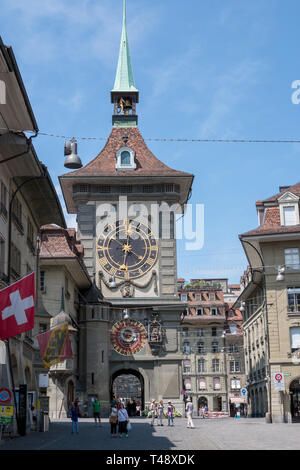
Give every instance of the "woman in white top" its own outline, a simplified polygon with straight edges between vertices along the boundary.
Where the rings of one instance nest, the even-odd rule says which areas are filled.
[[[119,432],[119,436],[122,437],[122,434],[125,434],[127,438],[128,437],[127,426],[127,422],[129,422],[128,415],[126,408],[125,408],[123,403],[122,402],[119,410],[118,413],[118,420]]]

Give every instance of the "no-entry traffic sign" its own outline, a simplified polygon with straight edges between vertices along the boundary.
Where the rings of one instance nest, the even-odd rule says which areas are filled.
[[[1,388],[0,391],[0,403],[7,403],[11,401],[11,391],[9,389],[5,388]]]

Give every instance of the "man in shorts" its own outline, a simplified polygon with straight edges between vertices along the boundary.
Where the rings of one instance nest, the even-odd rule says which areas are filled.
[[[95,426],[97,426],[97,419],[98,421],[98,425],[101,426],[100,409],[100,407],[101,403],[100,403],[98,395],[97,395],[93,403],[93,411],[95,422]]]

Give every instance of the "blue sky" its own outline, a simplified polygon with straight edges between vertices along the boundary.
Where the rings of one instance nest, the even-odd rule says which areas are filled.
[[[299,28],[300,0],[225,0],[150,0],[127,0],[128,34],[136,87],[140,90],[139,127],[144,138],[299,139],[300,106],[292,103],[292,82],[300,79]],[[109,92],[114,82],[120,40],[122,16],[122,0],[79,1],[55,0],[44,2],[36,0],[0,0],[1,16],[0,33],[5,44],[12,46],[41,132],[72,136],[106,137],[110,134],[112,109]],[[178,242],[178,276],[187,278],[228,277],[233,284],[238,282],[247,263],[237,235],[258,226],[254,201],[274,195],[280,186],[300,182],[300,144],[259,144],[146,142],[154,154],[169,166],[195,174],[191,204],[205,204],[205,244],[201,251],[185,251],[185,240]],[[39,157],[47,166],[59,191],[57,176],[64,173],[63,139],[40,136],[33,141]],[[78,152],[85,165],[103,148],[104,141],[79,141]],[[70,226],[74,225],[74,217],[66,217]]]

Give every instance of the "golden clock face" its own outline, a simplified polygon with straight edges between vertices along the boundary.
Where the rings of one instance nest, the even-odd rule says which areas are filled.
[[[126,279],[132,279],[140,277],[149,271],[153,266],[156,261],[158,254],[158,244],[156,239],[148,226],[135,220],[127,219],[122,219],[113,224],[108,224],[97,240],[97,253],[100,264],[106,272],[119,278]]]

